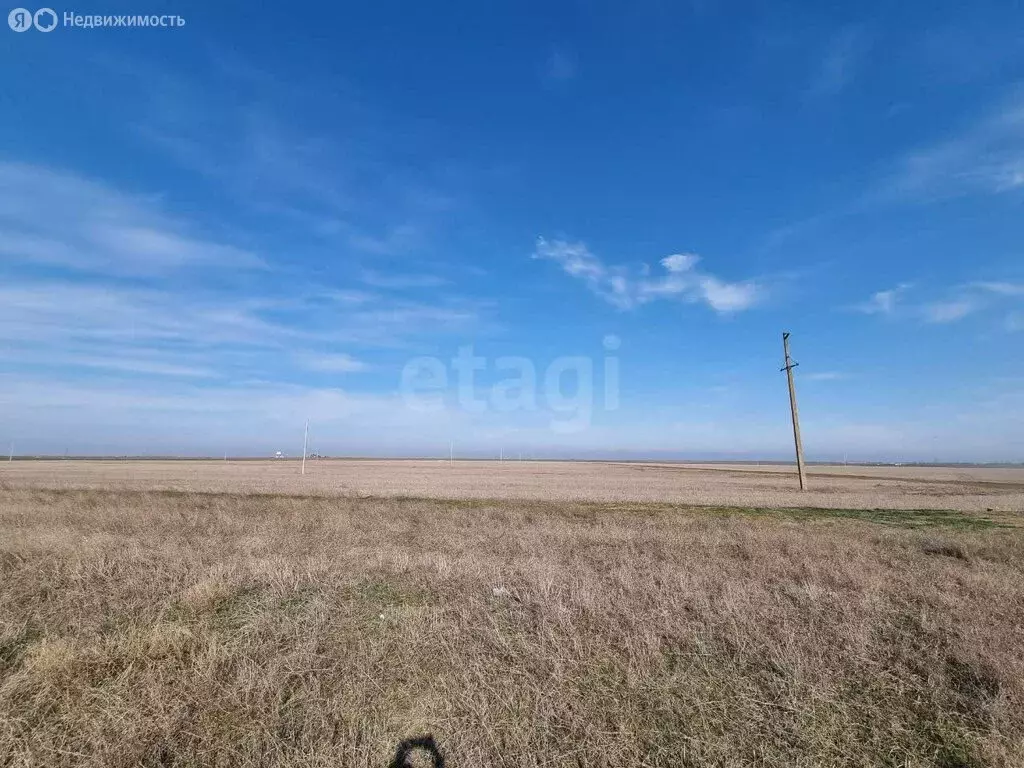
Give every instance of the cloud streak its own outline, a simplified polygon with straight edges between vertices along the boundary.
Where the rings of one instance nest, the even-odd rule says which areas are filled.
[[[182,167],[197,173],[229,192],[231,200],[244,210],[272,218],[280,226],[291,226],[293,237],[339,245],[368,257],[405,256],[428,246],[457,200],[450,190],[451,168],[447,163],[416,166],[393,159],[415,149],[418,133],[393,115],[380,113],[344,88],[326,88],[279,79],[243,66],[213,67],[204,89],[161,73],[157,76],[162,87],[154,89],[151,76],[136,85],[144,111],[137,120],[136,131]]]
[[[834,95],[839,93],[852,82],[857,68],[868,50],[867,36],[863,27],[859,25],[851,25],[840,30],[830,41],[810,85],[811,94],[821,96]]]
[[[882,198],[931,201],[973,194],[1001,194],[1024,189],[1024,90],[1018,89],[992,113],[967,128],[961,135],[908,154],[901,160],[897,169],[883,184],[880,193]]]
[[[1020,297],[1024,297],[1024,284],[1007,281],[976,281],[959,285],[945,291],[946,297],[936,300],[907,303],[902,298],[911,285],[905,283],[889,289],[876,292],[866,301],[853,307],[857,311],[870,315],[893,316],[918,319],[930,324],[945,324],[957,322],[977,313],[994,308]]]
[[[866,301],[853,307],[857,311],[871,315],[892,315],[896,310],[901,296],[912,286],[906,282],[893,288],[876,292]]]
[[[819,372],[812,372],[804,374],[803,378],[812,381],[836,381],[846,378],[846,375],[840,372],[832,371],[823,371]]]
[[[299,357],[299,363],[308,370],[320,372],[337,373],[348,373],[363,372],[371,369],[368,364],[347,354],[327,354],[323,355],[305,354]]]
[[[232,270],[265,268],[264,261],[250,251],[203,237],[190,226],[163,211],[157,198],[124,194],[104,184],[69,173],[28,164],[4,162],[0,164],[0,251],[9,262],[60,267],[82,272],[118,276],[159,276],[186,270]]]
[[[397,273],[384,274],[377,271],[367,270],[362,273],[362,282],[372,287],[395,290],[438,288],[451,282],[437,275],[425,274]]]
[[[948,323],[960,320],[977,311],[981,306],[978,302],[969,298],[964,298],[947,301],[935,302],[927,305],[922,308],[923,315],[927,322],[934,323]]]
[[[104,375],[116,380],[223,381],[297,377],[301,372],[356,373],[374,367],[362,358],[419,343],[426,337],[438,340],[482,326],[484,304],[434,292],[426,299],[361,290],[367,282],[391,289],[441,287],[441,280],[422,274],[356,274],[347,284],[327,285],[294,278],[282,283],[275,267],[248,249],[204,236],[196,223],[172,214],[158,196],[126,193],[109,184],[62,170],[21,163],[0,162],[0,341],[8,370],[31,370],[73,382]]]
[[[967,286],[1001,296],[1009,297],[1024,296],[1024,283],[1016,283],[1004,281],[981,281],[972,283]]]
[[[702,303],[721,314],[737,312],[753,307],[763,296],[764,288],[753,281],[729,282],[696,269],[701,257],[692,253],[680,253],[668,255],[660,260],[661,274],[653,276],[649,274],[635,273],[622,266],[606,264],[589,250],[584,243],[559,240],[549,240],[539,237],[532,258],[556,263],[568,275],[584,283],[591,292],[619,309],[629,310],[660,299],[668,299],[691,303]]]
[[[542,70],[542,79],[546,84],[555,85],[568,82],[576,78],[578,71],[578,65],[576,57],[566,50],[560,49],[553,49],[545,60]]]

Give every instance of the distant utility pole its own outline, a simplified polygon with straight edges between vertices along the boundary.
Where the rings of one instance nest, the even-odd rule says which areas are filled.
[[[303,452],[302,457],[301,474],[304,475],[305,473],[305,468],[307,448],[308,440],[308,430],[309,420],[307,419],[305,423],[304,435]]]
[[[785,371],[787,375],[796,457],[800,488],[803,492],[807,486],[802,443],[799,423],[799,419],[795,388],[792,369],[798,365],[791,360],[789,345],[790,332],[784,332],[783,337],[785,364],[781,370]]]
[[[450,465],[452,467],[454,458],[453,441],[450,440],[449,445],[450,450],[449,453],[449,461]]]
[[[14,447],[14,443],[12,440],[10,447],[9,459],[9,463],[14,461],[13,460]]]

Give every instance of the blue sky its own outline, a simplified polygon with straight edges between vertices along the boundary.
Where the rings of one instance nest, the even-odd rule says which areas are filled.
[[[335,454],[446,455],[450,439],[462,455],[788,457],[792,450],[779,334],[791,331],[806,451],[814,459],[1024,460],[1024,8],[1014,3],[793,4],[639,2],[376,3],[262,7],[239,3],[113,4],[53,8],[80,14],[176,13],[187,21],[180,29],[73,28],[0,34],[0,343],[0,441],[13,440],[17,452],[247,454],[300,451],[302,422],[309,417],[314,449]],[[459,366],[475,366],[471,386]]]

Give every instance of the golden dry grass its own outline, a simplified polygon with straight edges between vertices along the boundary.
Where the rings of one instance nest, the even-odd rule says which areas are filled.
[[[373,496],[406,496],[443,498],[621,501],[744,506],[915,509],[1024,512],[1024,469],[875,467],[811,467],[810,472],[811,491],[799,492],[794,467],[734,465],[682,465],[582,462],[456,461],[453,466],[438,460],[332,460],[308,462],[306,477],[300,476],[297,461],[57,461],[0,462],[0,488],[108,488],[248,493],[253,492],[314,495]]]
[[[639,503],[480,501],[9,488],[0,492],[0,766],[385,766],[398,739],[431,731],[447,754],[449,766],[979,766],[1024,764],[1024,538],[1019,528],[992,526],[976,515],[841,513],[822,511],[746,514]]]

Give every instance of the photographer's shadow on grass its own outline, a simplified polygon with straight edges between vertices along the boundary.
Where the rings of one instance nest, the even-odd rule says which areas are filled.
[[[444,768],[445,764],[444,758],[432,735],[428,735],[406,739],[398,744],[393,758],[387,768],[413,768],[424,764],[421,760],[415,763],[409,762],[410,758],[418,753],[428,755],[434,768]]]

